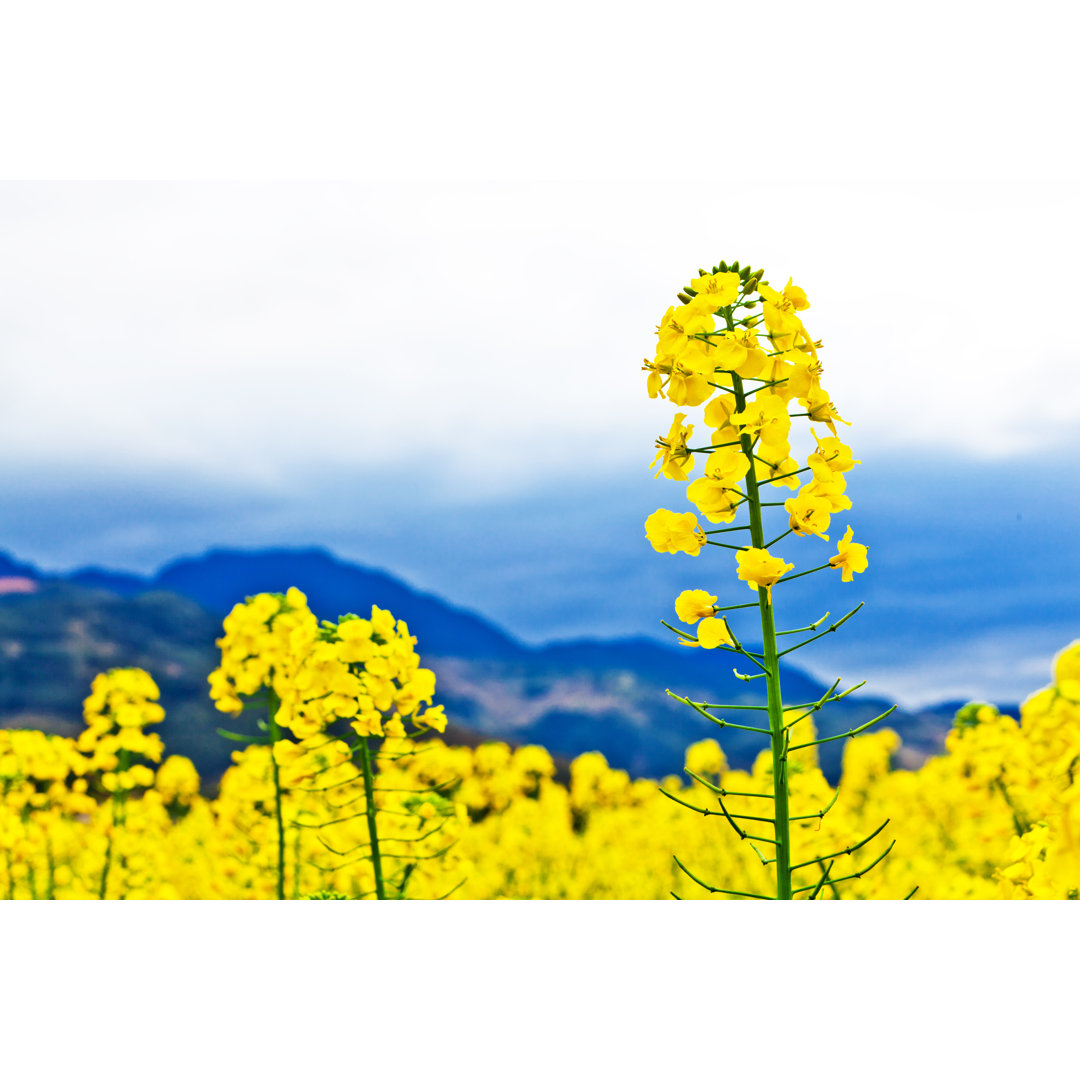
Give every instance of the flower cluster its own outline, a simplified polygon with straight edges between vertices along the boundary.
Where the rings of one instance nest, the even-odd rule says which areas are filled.
[[[821,383],[820,345],[805,328],[801,314],[810,306],[804,291],[790,281],[779,291],[762,281],[762,272],[723,263],[707,274],[703,269],[679,295],[680,307],[669,307],[658,326],[656,355],[645,364],[649,397],[666,398],[683,409],[704,406],[701,424],[687,423],[688,412],[677,412],[668,432],[656,440],[655,475],[687,483],[687,498],[709,523],[731,525],[743,505],[751,509],[750,525],[706,531],[695,514],[658,510],[646,520],[646,538],[658,552],[698,555],[707,543],[736,549],[737,577],[769,600],[771,587],[795,566],[768,549],[789,535],[827,538],[832,516],[850,508],[845,476],[858,461],[837,433],[836,423],[844,423]],[[787,515],[787,530],[768,544],[755,526],[760,504],[759,487],[767,484],[794,492],[782,503]],[[850,526],[826,565],[840,569],[845,582],[867,567],[867,548],[855,542]],[[809,421],[813,443],[802,467],[791,449],[793,409]],[[709,539],[712,534],[750,530],[750,543],[738,546]],[[695,643],[712,648],[724,641],[711,626]],[[696,427],[710,430],[709,438],[692,439]],[[699,455],[703,459],[701,474],[692,480]],[[689,623],[712,613],[702,610]]]
[[[154,784],[154,771],[146,765],[135,761],[141,757],[157,764],[162,760],[163,744],[159,736],[142,729],[164,720],[164,710],[158,702],[160,692],[152,677],[140,668],[110,670],[95,677],[91,685],[91,694],[84,700],[84,714],[87,726],[77,740],[78,749],[89,756],[88,770],[102,773],[102,786],[108,791],[125,791]]]
[[[405,735],[404,721],[442,732],[447,722],[442,706],[430,707],[435,687],[434,673],[420,666],[415,641],[404,621],[373,605],[369,619],[345,614],[337,622],[318,624],[303,593],[293,587],[285,594],[260,594],[235,607],[224,621],[225,636],[219,640],[222,664],[210,675],[211,695],[220,710],[237,715],[243,708],[243,700],[268,687],[276,697],[275,722],[301,740],[318,734],[339,720],[347,720],[358,735]]]
[[[236,604],[224,621],[224,636],[216,642],[221,650],[221,664],[209,677],[211,697],[221,711],[238,715],[243,709],[243,698],[252,696],[265,688],[271,689],[282,703],[293,699],[295,680],[317,637],[319,624],[308,607],[306,598],[300,590],[291,587],[285,595],[263,593]],[[293,714],[287,709],[281,721],[288,724]]]
[[[449,814],[433,794],[409,787],[399,789],[417,793],[408,808],[387,807],[375,773],[385,773],[394,739],[406,741],[426,731],[445,731],[447,720],[442,706],[433,706],[435,674],[421,665],[406,623],[373,604],[369,619],[350,614],[318,624],[303,593],[294,588],[283,594],[260,594],[236,605],[225,621],[221,666],[210,675],[211,695],[220,710],[240,714],[255,695],[265,690],[267,719],[259,722],[265,735],[222,734],[250,745],[236,760],[243,777],[261,776],[256,786],[269,785],[256,802],[268,810],[265,821],[260,808],[245,810],[247,834],[271,832],[270,857],[278,899],[287,895],[289,829],[311,830],[330,853],[343,858],[358,849],[363,854],[345,863],[368,860],[373,877],[373,892],[381,899],[404,895],[409,884],[425,876],[416,874],[417,860],[436,857],[422,852],[427,833],[402,837],[399,817],[426,821],[439,808],[441,820],[432,832],[442,832]],[[393,750],[393,761],[413,755],[414,749]],[[338,736],[348,727],[354,735],[351,744]],[[384,859],[383,841],[398,841]],[[402,862],[401,843],[408,845],[410,856]],[[350,832],[356,828],[366,837],[361,842]],[[387,740],[376,747],[370,739]]]
[[[805,291],[789,280],[782,290],[772,288],[758,271],[734,263],[701,270],[659,321],[655,357],[646,363],[648,396],[668,399],[679,408],[667,433],[656,438],[655,475],[686,483],[686,497],[714,529],[703,529],[696,514],[658,509],[645,520],[646,537],[657,552],[699,555],[706,545],[733,550],[737,575],[757,596],[757,604],[718,604],[718,597],[702,589],[683,590],[674,603],[680,622],[697,628],[694,634],[665,623],[683,644],[738,654],[755,665],[753,674],[735,674],[747,681],[764,677],[765,704],[735,706],[760,711],[769,726],[733,724],[769,738],[772,767],[771,816],[750,815],[756,822],[772,826],[772,837],[748,836],[720,801],[720,809],[739,838],[747,840],[763,865],[775,866],[774,887],[740,894],[790,900],[801,892],[791,875],[804,864],[792,861],[791,779],[805,764],[805,751],[823,740],[805,741],[814,712],[838,698],[836,683],[811,712],[787,716],[781,689],[780,657],[817,640],[811,636],[781,651],[777,635],[813,633],[824,619],[808,627],[777,631],[771,590],[796,568],[777,548],[789,537],[816,537],[828,542],[832,516],[852,508],[845,475],[859,462],[837,432],[837,423],[846,424],[822,384],[821,346],[806,329],[801,314],[810,307]],[[829,568],[839,569],[844,583],[867,568],[867,548],[855,542],[850,526],[827,561],[786,580]],[[760,652],[743,647],[723,613],[756,606],[761,624]],[[773,507],[786,511],[786,528],[767,540],[766,522]],[[826,854],[821,888],[849,880]],[[706,719],[726,725],[735,723],[709,712],[726,706],[699,704],[679,698]],[[770,486],[792,492],[782,503],[761,498]],[[862,847],[849,839],[833,854],[839,859]],[[753,841],[772,844],[773,856],[766,860]],[[795,418],[806,418],[809,431],[793,432]],[[705,815],[710,813],[671,794],[671,798]],[[796,452],[791,441],[801,434],[806,446]],[[701,423],[684,410],[701,407]],[[854,611],[823,632],[836,630]],[[675,860],[693,882],[696,875]],[[693,774],[708,791],[711,783]],[[701,456],[701,473],[691,480]],[[728,542],[743,533],[742,543]],[[744,523],[735,523],[745,509]],[[703,428],[711,434],[693,436]]]
[[[114,798],[94,799],[102,775],[71,738],[0,728],[0,898],[91,898],[99,895],[106,856],[111,860],[106,895],[118,898],[268,898],[275,895],[274,760],[285,775],[287,896],[362,896],[375,889],[364,819],[347,813],[363,793],[362,779],[342,740],[320,736],[239,750],[213,798],[200,795],[197,773],[185,758],[165,757],[150,788],[127,791],[124,820],[114,825]],[[559,768],[543,748],[489,743],[474,748],[388,738],[380,767],[386,871],[395,880],[408,875],[408,896],[445,896],[472,898],[663,899],[671,896],[724,898],[680,874],[670,859],[675,850],[703,876],[723,876],[731,890],[754,894],[769,888],[769,874],[731,831],[703,788],[687,786],[678,778],[634,779],[593,752]],[[795,888],[808,895],[822,876],[814,857],[887,819],[906,822],[891,857],[867,874],[888,843],[892,824],[852,855],[853,877],[821,891],[819,898],[901,898],[918,888],[915,898],[1075,898],[1080,889],[1080,644],[1075,641],[1055,659],[1052,684],[1024,702],[1017,720],[984,703],[960,709],[943,753],[919,763],[889,729],[847,740],[838,788],[823,776],[814,747],[794,751],[789,762],[793,823],[810,865],[794,872]],[[772,756],[765,750],[748,769],[732,767],[715,739],[703,739],[686,749],[686,770],[724,792],[728,813],[759,818],[772,786]],[[709,812],[706,830],[676,800]]]

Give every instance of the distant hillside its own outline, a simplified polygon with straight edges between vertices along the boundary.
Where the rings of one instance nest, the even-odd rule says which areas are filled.
[[[220,776],[234,747],[213,733],[218,726],[236,726],[210,705],[205,677],[216,664],[221,616],[248,594],[302,588],[318,617],[329,618],[350,610],[365,615],[374,603],[405,619],[417,637],[423,661],[437,672],[438,694],[459,734],[540,743],[561,757],[599,749],[614,766],[654,778],[680,770],[686,745],[705,736],[718,736],[732,764],[748,767],[765,742],[760,735],[718,728],[666,695],[667,687],[700,700],[757,704],[759,689],[734,678],[731,655],[661,645],[646,639],[560,643],[540,648],[527,648],[484,619],[412,589],[387,574],[350,565],[320,550],[251,552],[220,551],[172,563],[152,578],[88,568],[59,579],[0,555],[0,576],[37,581],[37,592],[0,595],[0,722],[5,726],[37,726],[68,733],[79,729],[82,703],[94,673],[107,667],[136,665],[150,670],[161,687],[168,718],[160,730],[169,751],[193,757],[205,777]],[[887,722],[904,738],[907,765],[939,750],[956,705],[947,705],[914,714],[896,713]],[[839,733],[888,708],[888,703],[855,695],[831,707],[821,719],[822,734]],[[817,700],[825,688],[795,668],[784,668],[785,699],[793,703]],[[836,776],[844,743],[839,741],[821,752],[826,773]]]
[[[223,716],[214,712],[207,696],[207,675],[216,664],[215,638],[220,635],[220,620],[189,599],[174,594],[150,591],[135,597],[121,597],[105,591],[48,580],[34,594],[0,596],[0,727],[34,727],[71,736],[83,729],[82,704],[95,674],[115,666],[140,666],[151,672],[161,689],[167,719],[157,728],[170,752],[192,757],[206,776],[217,776],[228,766],[232,747],[214,733]]]
[[[178,560],[164,567],[153,580],[153,586],[189,597],[213,612],[224,614],[247,596],[262,592],[283,592],[293,585],[306,593],[310,607],[322,618],[332,618],[347,612],[368,615],[373,604],[391,610],[397,618],[405,620],[423,650],[434,655],[453,655],[477,658],[507,658],[521,654],[524,647],[495,626],[475,614],[457,609],[439,598],[417,592],[388,574],[348,564],[319,549],[295,551],[238,552],[213,550],[203,557]]]

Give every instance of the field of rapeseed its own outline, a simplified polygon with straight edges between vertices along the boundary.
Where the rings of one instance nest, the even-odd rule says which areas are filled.
[[[846,624],[858,607],[832,623],[778,630],[773,591],[806,574],[838,569],[844,583],[868,568],[868,553],[849,527],[825,562],[800,572],[775,551],[782,542],[828,540],[831,516],[851,509],[844,476],[858,462],[836,431],[842,419],[822,384],[819,349],[798,314],[810,304],[793,283],[774,291],[757,271],[722,264],[695,278],[660,321],[656,358],[646,362],[648,394],[688,409],[702,406],[711,437],[692,448],[693,425],[681,411],[656,443],[658,475],[687,485],[686,496],[716,529],[704,530],[694,514],[657,510],[645,524],[655,550],[698,557],[707,546],[733,551],[737,578],[755,594],[751,603],[722,604],[706,589],[687,590],[675,600],[675,615],[694,632],[670,627],[684,646],[730,652],[763,691],[764,704],[732,706],[678,699],[713,724],[760,734],[764,745],[751,771],[729,770],[720,741],[705,739],[686,749],[686,778],[632,779],[593,752],[574,759],[564,780],[543,747],[445,746],[446,719],[407,625],[383,609],[319,624],[299,590],[249,597],[225,618],[220,665],[210,676],[210,696],[235,722],[220,734],[238,747],[216,793],[207,795],[190,760],[170,755],[152,729],[164,716],[150,672],[117,668],[96,677],[84,705],[86,728],[76,740],[29,731],[0,731],[0,895],[10,899],[121,898],[450,898],[1077,898],[1080,887],[1080,641],[1056,657],[1051,685],[1025,702],[1018,720],[978,703],[961,709],[942,754],[914,772],[891,768],[899,737],[888,729],[868,731],[889,713],[832,739],[847,739],[842,775],[834,791],[819,766],[815,714],[847,693],[837,682],[816,702],[784,702],[778,660]],[[792,419],[808,421],[805,467],[793,455]],[[760,622],[748,634],[733,624],[752,608]],[[784,501],[765,501],[767,484],[794,490]],[[782,508],[779,534],[767,539],[766,519]],[[690,482],[697,454],[705,458],[703,475]],[[803,635],[782,650],[783,635]],[[739,638],[761,640],[758,652]]]
[[[377,895],[363,771],[342,739],[312,734],[239,749],[214,798],[202,797],[194,767],[185,758],[164,756],[160,740],[143,729],[161,716],[150,676],[131,669],[101,676],[87,702],[87,729],[78,741],[31,731],[0,731],[0,895],[9,898],[252,898]],[[671,857],[733,890],[756,892],[769,888],[769,872],[729,827],[714,798],[671,777],[659,783],[609,769],[600,754],[583,754],[572,763],[568,783],[558,782],[551,757],[541,747],[451,747],[438,740],[388,736],[379,744],[373,802],[386,893],[414,898],[619,898],[716,897],[686,878]],[[913,772],[889,768],[899,740],[889,729],[849,740],[838,788],[830,789],[811,749],[796,752],[790,765],[793,819],[836,800],[829,813],[794,822],[800,851],[828,853],[887,819],[885,830],[851,856],[852,873],[866,869],[895,838],[894,850],[871,872],[820,891],[818,898],[902,898],[918,887],[916,898],[1072,898],[1080,885],[1080,641],[1058,656],[1052,684],[1025,702],[1018,720],[979,704],[962,709],[942,755]],[[721,788],[750,794],[723,800],[730,813],[750,815],[772,788],[768,749],[749,772],[729,770],[718,742],[707,739],[688,748],[687,767]],[[796,887],[818,883],[817,861],[796,873]],[[706,819],[662,794],[662,788],[708,811]]]

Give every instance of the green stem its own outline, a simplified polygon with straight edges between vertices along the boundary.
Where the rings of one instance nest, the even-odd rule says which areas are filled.
[[[111,867],[114,844],[114,836],[117,830],[123,823],[123,804],[124,796],[118,788],[112,793],[111,804],[111,813],[112,825],[108,839],[105,859],[99,891],[99,899],[106,899],[108,879]],[[130,751],[121,749],[118,754],[118,761],[116,771],[117,775],[129,769],[131,756]]]
[[[300,895],[301,853],[300,849],[301,845],[301,835],[298,829],[295,836],[293,856],[294,860],[293,885],[293,899],[298,899]]]
[[[371,850],[371,857],[375,880],[377,898],[381,900],[387,899],[377,833],[375,795],[371,753],[368,736],[361,736],[359,740],[366,799],[366,812]]]
[[[758,588],[758,599],[765,669],[769,673],[766,679],[768,711],[773,770],[774,816],[774,841],[776,852],[776,899],[787,900],[793,898],[790,867],[791,853],[786,749],[775,623],[769,588]],[[760,493],[753,467],[753,440],[748,433],[742,436],[743,451],[752,466],[744,479],[753,547],[765,548]],[[746,398],[741,377],[733,375],[733,386],[738,412],[746,409]],[[733,328],[729,308],[725,312],[729,328]]]
[[[272,772],[275,798],[275,818],[277,829],[277,883],[276,887],[277,899],[284,900],[285,896],[285,835],[282,805],[283,800],[279,766],[273,754],[273,745],[282,738],[281,729],[275,720],[280,702],[274,690],[270,688],[268,706],[268,723],[270,740]]]
[[[55,900],[55,864],[51,840],[51,836],[50,831],[46,830],[46,855],[48,872],[46,900]]]

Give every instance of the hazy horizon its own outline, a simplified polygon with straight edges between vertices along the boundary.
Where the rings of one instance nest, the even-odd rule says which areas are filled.
[[[868,602],[855,624],[798,657],[813,674],[871,679],[876,690],[913,703],[967,696],[1019,699],[1046,682],[1051,655],[1079,635],[1078,544],[1080,396],[1072,391],[1077,345],[1039,332],[1002,306],[1024,297],[1080,295],[1080,270],[1061,228],[1080,219],[1080,192],[1062,182],[761,182],[758,200],[786,212],[761,214],[755,205],[698,220],[679,213],[681,182],[135,183],[0,183],[0,344],[4,358],[0,549],[53,570],[93,564],[142,572],[212,547],[320,546],[476,611],[525,641],[662,634],[679,589],[700,586],[729,598],[745,592],[724,555],[658,556],[644,541],[642,519],[656,507],[689,508],[677,484],[650,479],[646,465],[675,408],[647,397],[641,359],[652,354],[655,324],[697,267],[725,258],[753,259],[776,285],[792,277],[809,293],[808,328],[824,341],[825,384],[850,426],[844,433],[862,463],[850,476],[853,509],[832,522],[870,546],[870,570],[848,586],[818,574],[782,593],[794,619]],[[743,206],[743,181],[722,177],[714,187],[719,205]],[[818,540],[787,548],[804,566]]]
[[[583,637],[607,639],[643,635],[670,642],[659,620],[671,617],[672,600],[682,588],[705,587],[734,604],[750,597],[721,548],[697,558],[656,554],[644,539],[643,518],[660,504],[680,510],[681,488],[641,470],[637,476],[611,475],[601,484],[549,485],[513,499],[464,500],[434,491],[403,490],[378,477],[325,477],[322,485],[276,497],[222,485],[217,491],[160,482],[151,491],[121,477],[61,490],[30,484],[22,492],[0,483],[10,515],[0,549],[54,573],[92,566],[148,574],[177,558],[198,556],[210,549],[322,548],[347,561],[391,573],[413,587],[483,616],[529,645]],[[778,594],[778,611],[786,622],[844,612],[863,599],[868,605],[843,631],[792,658],[818,677],[870,678],[873,690],[913,705],[971,697],[1016,702],[1046,683],[1052,655],[1080,635],[1080,582],[1052,570],[1080,561],[1080,482],[1055,477],[1035,460],[1001,464],[959,462],[930,474],[903,460],[866,462],[850,475],[854,509],[833,524],[851,523],[870,551],[869,571],[845,586],[834,573],[810,576]],[[789,538],[787,553],[805,565],[825,544]],[[1057,522],[1052,534],[1043,523],[1048,515]]]

